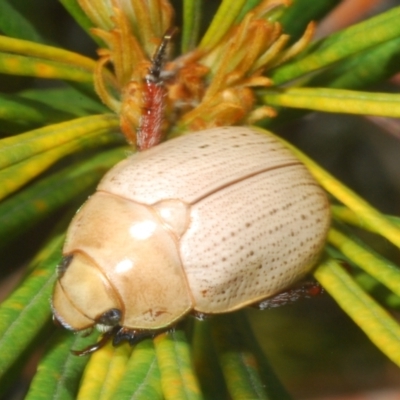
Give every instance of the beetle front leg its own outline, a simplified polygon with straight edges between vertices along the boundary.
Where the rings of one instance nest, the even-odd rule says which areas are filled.
[[[119,326],[115,326],[115,327],[104,333],[98,342],[88,346],[85,348],[81,350],[71,350],[71,353],[77,356],[82,356],[89,355],[103,347],[104,347],[113,335],[115,335],[118,330]]]
[[[149,338],[153,339],[156,336],[162,333],[174,331],[175,327],[171,327],[163,328],[155,330],[142,330],[132,329],[121,327],[115,334],[112,342],[113,346],[117,346],[124,341],[126,341],[132,346],[145,339]]]
[[[314,281],[306,281],[301,284],[283,291],[272,297],[263,300],[251,306],[263,310],[278,307],[293,303],[299,300],[304,299],[311,298],[323,294],[324,290],[318,282]]]

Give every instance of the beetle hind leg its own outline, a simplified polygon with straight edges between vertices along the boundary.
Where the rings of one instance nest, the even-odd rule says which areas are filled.
[[[273,296],[256,303],[251,306],[262,310],[279,307],[284,305],[291,304],[299,300],[304,299],[311,298],[319,295],[325,292],[320,284],[316,281],[305,281],[298,285],[289,288],[284,291],[277,294]]]

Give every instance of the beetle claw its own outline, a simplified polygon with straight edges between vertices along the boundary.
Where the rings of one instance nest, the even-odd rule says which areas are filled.
[[[117,346],[124,341],[126,341],[132,346],[143,340],[148,338],[152,339],[159,334],[166,332],[173,332],[175,329],[175,327],[171,327],[154,330],[139,330],[129,329],[122,327],[118,325],[103,334],[101,338],[98,342],[88,346],[81,350],[71,350],[71,353],[77,356],[84,356],[89,355],[103,347],[113,337],[112,342],[113,346]]]
[[[103,334],[101,338],[97,343],[90,345],[85,348],[81,350],[71,350],[71,353],[77,356],[83,356],[91,354],[96,351],[103,347],[109,341],[111,337],[117,333],[121,326],[117,326]]]

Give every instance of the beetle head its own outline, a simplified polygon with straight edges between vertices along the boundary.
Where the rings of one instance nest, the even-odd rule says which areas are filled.
[[[52,306],[55,318],[66,328],[78,331],[89,328],[96,324],[100,330],[105,331],[118,324],[121,319],[122,313],[120,303],[112,287],[105,277],[90,258],[80,253],[65,256],[62,261],[57,270],[58,278],[53,295]]]

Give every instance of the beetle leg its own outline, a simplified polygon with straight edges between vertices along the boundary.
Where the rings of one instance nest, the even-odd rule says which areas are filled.
[[[82,331],[79,331],[80,336],[82,337],[86,337],[88,336],[93,332],[94,328],[93,327],[89,327],[91,328],[88,328]]]
[[[190,313],[198,320],[203,321],[207,319],[211,315],[204,313],[194,310]]]
[[[77,356],[83,356],[88,355],[98,350],[104,346],[110,339],[120,328],[119,326],[116,326],[112,329],[111,329],[103,334],[101,338],[97,343],[90,345],[85,348],[81,350],[71,350],[71,353]]]
[[[101,315],[96,321],[97,330],[98,329],[104,332],[101,338],[98,342],[87,347],[81,350],[70,350],[74,355],[81,356],[88,355],[99,349],[105,345],[110,338],[117,334],[121,328],[118,324],[121,318],[121,311],[117,309],[110,309]],[[84,337],[91,333],[92,329],[84,330]]]
[[[175,329],[170,327],[166,328],[163,328],[155,330],[144,330],[130,329],[122,327],[115,333],[113,340],[113,345],[115,346],[119,344],[124,341],[128,341],[131,346],[145,339],[150,338],[152,339],[159,334],[166,332],[169,332]]]
[[[108,331],[110,327],[112,327],[118,325],[119,321],[121,320],[122,314],[120,310],[118,309],[113,308],[105,312],[96,320],[96,324],[102,326],[103,324],[106,328],[105,331]]]
[[[324,289],[322,287],[318,282],[314,281],[306,281],[300,285],[293,287],[281,292],[274,296],[266,299],[254,304],[253,307],[263,310],[271,308],[274,308],[293,303],[301,299],[307,298],[311,298],[324,293]]]

